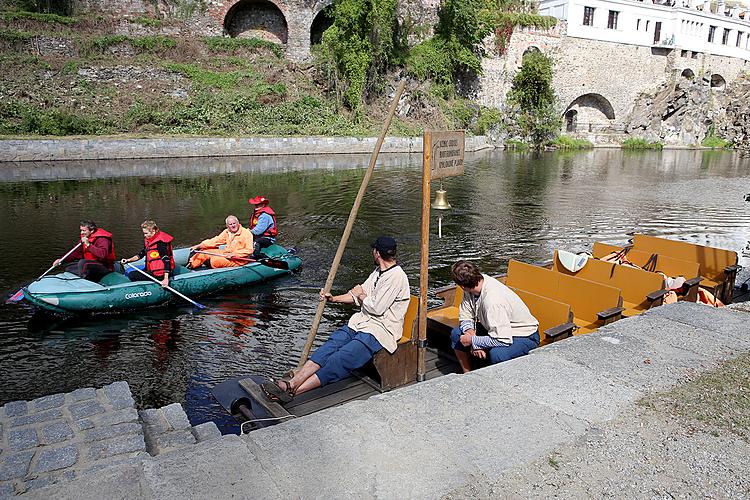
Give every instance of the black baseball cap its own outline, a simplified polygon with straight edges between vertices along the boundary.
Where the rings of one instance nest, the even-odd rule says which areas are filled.
[[[395,257],[397,248],[397,244],[395,239],[391,237],[385,236],[379,236],[370,246],[375,249],[380,253],[382,257],[386,257],[390,258]]]

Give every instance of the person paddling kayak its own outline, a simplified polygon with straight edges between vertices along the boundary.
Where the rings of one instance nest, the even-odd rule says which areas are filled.
[[[141,225],[144,238],[144,248],[137,254],[129,258],[120,260],[123,265],[127,263],[135,261],[145,257],[146,261],[145,269],[148,274],[160,280],[163,287],[169,285],[169,277],[173,272],[175,267],[172,244],[173,237],[161,230],[153,220],[146,220]],[[134,273],[129,277],[133,281],[148,280],[148,277],[138,273]]]
[[[82,220],[79,225],[81,246],[64,258],[55,260],[53,264],[55,266],[68,262],[75,262],[67,266],[65,271],[75,274],[83,278],[97,283],[107,274],[113,271],[116,258],[114,250],[113,238],[111,233],[97,226],[93,220]]]
[[[253,236],[251,232],[240,224],[238,218],[230,214],[226,219],[226,229],[214,238],[207,239],[190,248],[197,252],[190,257],[188,268],[195,269],[208,262],[212,268],[221,268],[238,266],[248,263],[253,252]],[[208,249],[216,249],[209,252],[200,252]],[[224,249],[217,249],[221,245],[225,245]]]

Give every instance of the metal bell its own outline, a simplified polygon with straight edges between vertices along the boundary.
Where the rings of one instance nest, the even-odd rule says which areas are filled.
[[[443,210],[447,210],[452,208],[450,204],[447,200],[446,191],[442,189],[438,189],[436,193],[435,199],[431,206],[434,209]]]

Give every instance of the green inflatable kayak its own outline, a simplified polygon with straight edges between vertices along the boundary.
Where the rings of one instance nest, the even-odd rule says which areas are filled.
[[[183,301],[153,281],[131,281],[127,275],[119,272],[113,272],[105,276],[98,284],[67,272],[56,275],[49,275],[23,288],[24,299],[39,308],[58,313],[74,313],[128,311],[163,305],[171,301]],[[175,265],[174,276],[170,281],[170,286],[185,295],[192,297],[259,283],[287,274],[301,266],[301,259],[277,244],[262,250],[267,258],[237,267],[190,270],[184,267],[188,262],[189,248],[174,250]],[[143,269],[145,263],[141,260],[132,264]]]

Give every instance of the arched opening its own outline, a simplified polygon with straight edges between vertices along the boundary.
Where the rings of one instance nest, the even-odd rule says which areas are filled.
[[[615,119],[615,115],[614,110],[611,104],[606,98],[599,94],[591,93],[577,97],[566,109],[564,113],[567,131],[593,131],[604,129],[611,124],[611,121]],[[574,127],[574,130],[567,129],[570,126]]]
[[[717,74],[712,74],[711,76],[710,83],[710,87],[717,90],[722,90],[725,88],[726,82],[724,78],[721,75]]]
[[[687,68],[682,71],[681,76],[689,80],[693,80],[695,75],[693,71],[691,69]]]
[[[564,115],[566,132],[572,133],[576,132],[577,128],[578,112],[572,109],[567,111]]]
[[[310,41],[311,45],[315,45],[321,43],[323,34],[334,22],[333,13],[333,5],[329,5],[322,9],[315,17],[312,23],[310,31]]]
[[[288,32],[287,23],[284,15],[274,3],[264,0],[249,0],[239,2],[228,11],[224,21],[224,26],[227,32],[231,37],[252,38],[257,38],[281,44],[287,44]]]
[[[542,52],[541,51],[538,47],[534,46],[530,46],[523,52],[522,57],[523,58],[530,54],[539,54]]]

